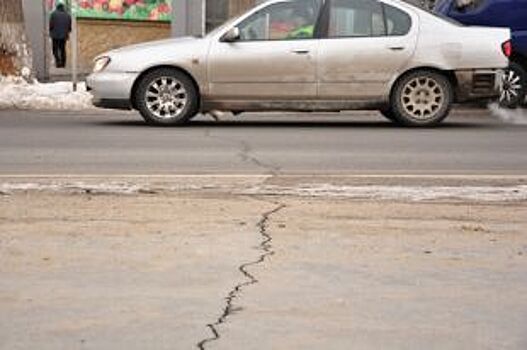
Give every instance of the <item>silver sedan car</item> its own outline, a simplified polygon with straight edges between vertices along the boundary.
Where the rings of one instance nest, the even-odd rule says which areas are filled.
[[[271,0],[230,21],[202,38],[191,37],[154,42],[121,48],[101,55],[95,61],[94,71],[87,79],[87,84],[94,97],[94,104],[99,107],[137,109],[148,123],[158,125],[184,124],[200,112],[228,111],[235,113],[254,111],[314,111],[337,112],[347,110],[378,110],[391,121],[408,126],[434,126],[447,117],[454,102],[496,97],[502,69],[508,66],[507,47],[511,45],[509,29],[469,27],[439,17],[399,0]]]

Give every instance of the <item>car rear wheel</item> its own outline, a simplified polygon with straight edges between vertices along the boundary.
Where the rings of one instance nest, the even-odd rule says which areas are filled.
[[[177,70],[168,68],[163,68],[152,71],[146,74],[141,80],[136,91],[135,100],[137,108],[147,123],[154,125],[178,125],[186,123],[198,113],[198,92],[190,78],[185,74]]]
[[[508,69],[507,68],[503,74],[499,102],[501,106],[508,108],[515,108],[523,104],[525,100],[527,87],[527,74],[521,66],[515,63],[511,63]]]
[[[446,77],[438,73],[431,71],[423,70],[421,71],[415,71],[404,76],[396,83],[391,98],[391,110],[396,121],[405,126],[413,126],[428,127],[437,125],[447,117],[450,111],[453,101],[453,92],[452,85]]]

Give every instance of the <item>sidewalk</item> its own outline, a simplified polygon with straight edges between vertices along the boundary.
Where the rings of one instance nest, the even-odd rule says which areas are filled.
[[[64,68],[56,68],[52,65],[50,68],[49,73],[49,81],[46,82],[48,83],[70,81],[72,81],[72,74],[71,69],[70,67]],[[90,73],[89,71],[80,71],[77,73],[79,82],[83,82]]]
[[[527,322],[527,207],[524,201],[501,202],[451,199],[418,201],[357,199],[287,195],[233,194],[221,178],[204,187],[191,183],[186,188],[174,183],[170,192],[138,187],[135,192],[105,192],[99,187],[71,187],[65,192],[50,189],[6,192],[0,198],[0,349],[43,349],[72,348],[93,349],[211,349],[391,349],[396,350],[421,349],[462,350],[476,348],[523,350],[527,342],[524,326]],[[257,184],[260,180],[275,186],[277,181],[249,179],[235,183]]]

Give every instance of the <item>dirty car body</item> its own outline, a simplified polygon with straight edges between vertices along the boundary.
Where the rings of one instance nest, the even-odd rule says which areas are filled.
[[[94,105],[107,108],[133,108],[139,110],[147,122],[154,124],[182,124],[199,112],[206,113],[216,110],[237,112],[260,111],[335,111],[363,109],[378,110],[391,120],[407,125],[428,126],[437,124],[447,116],[452,103],[496,96],[500,71],[509,64],[501,46],[511,38],[508,29],[467,27],[443,19],[404,2],[392,0],[271,0],[229,22],[202,38],[187,37],[142,44],[118,49],[102,55],[97,59],[94,71],[87,79],[88,86],[94,96]]]

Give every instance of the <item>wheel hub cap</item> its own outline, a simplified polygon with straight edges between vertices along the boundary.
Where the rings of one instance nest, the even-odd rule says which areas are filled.
[[[507,70],[503,75],[502,80],[502,84],[500,96],[500,102],[505,102],[509,103],[514,101],[515,99],[519,97],[520,92],[522,88],[521,81],[521,77],[513,70]]]
[[[440,85],[434,79],[426,77],[420,77],[411,80],[404,86],[401,98],[402,105],[405,111],[413,118],[419,120],[426,120],[434,118],[440,110],[445,98],[445,93]]]
[[[188,102],[188,94],[182,83],[178,80],[172,77],[160,77],[151,82],[148,86],[146,92],[146,106],[153,115],[161,119],[169,119],[177,117],[183,112]]]

